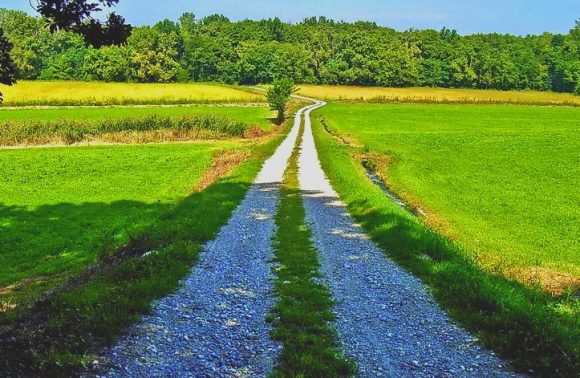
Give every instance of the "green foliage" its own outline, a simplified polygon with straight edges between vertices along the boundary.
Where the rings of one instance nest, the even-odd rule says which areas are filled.
[[[289,101],[291,96],[296,90],[294,83],[291,79],[286,78],[284,79],[276,80],[273,84],[267,91],[267,99],[270,105],[271,109],[277,111],[277,118],[278,122],[282,122],[284,120],[286,107]]]
[[[580,358],[578,316],[579,307],[577,299],[570,295],[554,298],[535,289],[531,289],[482,268],[466,257],[463,248],[429,229],[391,201],[385,199],[385,193],[367,178],[360,162],[352,157],[353,148],[343,144],[326,132],[316,119],[313,128],[322,165],[332,183],[351,213],[371,237],[390,257],[419,277],[430,286],[435,297],[451,316],[469,330],[477,334],[481,341],[504,357],[512,360],[517,368],[524,372],[533,369],[538,376],[553,377],[567,377],[575,375],[580,368],[579,364]],[[417,130],[409,120],[401,122],[400,117],[394,117],[399,133],[395,132],[390,136],[412,137]],[[445,149],[440,155],[463,149],[474,142],[466,141],[446,149],[441,139],[430,142]],[[430,131],[425,140],[431,140],[432,135],[453,136],[453,131]],[[512,170],[520,165],[520,160],[509,160],[510,169],[503,169],[502,174]],[[437,180],[439,190],[453,184],[453,180]],[[378,138],[377,143],[383,143],[385,149],[389,148],[392,138]],[[371,122],[368,126],[380,131],[381,122]],[[453,165],[448,168],[454,175],[462,171]],[[360,123],[350,124],[349,132],[359,129]],[[373,114],[379,119],[385,120],[385,111]],[[447,196],[447,202],[458,202],[457,198]],[[364,109],[361,120],[368,114],[368,104]],[[331,114],[330,109],[324,110],[326,118]],[[478,160],[469,154],[469,160],[474,162]],[[462,201],[460,205],[475,206]],[[420,106],[426,111],[432,106]],[[497,184],[503,180],[499,176]],[[535,203],[532,208],[539,209]],[[430,157],[439,157],[431,153]],[[416,109],[412,114],[417,115]]]
[[[0,123],[51,122],[55,123],[60,120],[77,121],[83,121],[97,123],[105,119],[111,120],[129,118],[144,118],[155,116],[162,118],[197,117],[213,116],[226,118],[245,124],[255,124],[266,130],[272,125],[268,119],[272,114],[266,107],[242,107],[230,106],[218,107],[211,105],[204,106],[200,105],[195,106],[149,107],[76,107],[61,108],[37,109],[0,110]]]
[[[268,83],[287,76],[297,83],[409,87],[414,85],[509,90],[551,90],[565,92],[580,90],[580,51],[577,25],[566,35],[547,33],[522,37],[496,34],[481,34],[461,36],[452,30],[412,30],[400,32],[371,23],[360,22],[351,24],[320,18],[309,18],[298,24],[283,23],[278,19],[232,22],[222,15],[214,15],[198,20],[192,13],[186,13],[176,22],[164,20],[151,27],[136,27],[126,44],[102,54],[84,48],[84,38],[70,32],[49,33],[38,18],[31,17],[22,12],[0,9],[0,26],[14,45],[13,57],[17,67],[18,78],[34,79],[42,76],[69,79],[150,82],[212,81],[247,84]],[[75,67],[57,75],[58,67]],[[103,71],[107,65],[110,72],[95,73],[94,66]],[[77,52],[66,52],[72,48]]]

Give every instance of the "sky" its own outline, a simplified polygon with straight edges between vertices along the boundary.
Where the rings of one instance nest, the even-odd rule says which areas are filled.
[[[353,21],[374,21],[380,25],[402,30],[413,28],[422,29],[429,28],[440,29],[445,26],[464,34],[495,32],[521,35],[532,34],[540,34],[546,31],[557,33],[567,33],[573,26],[576,19],[580,18],[580,0],[349,0],[288,0],[284,1],[266,0],[121,0],[114,10],[125,17],[130,24],[137,25],[153,24],[165,18],[176,20],[183,12],[192,12],[199,18],[212,14],[221,13],[233,20],[278,17],[284,21],[297,22],[309,16],[325,16],[336,20]],[[33,15],[28,0],[0,0],[0,7],[25,10]]]

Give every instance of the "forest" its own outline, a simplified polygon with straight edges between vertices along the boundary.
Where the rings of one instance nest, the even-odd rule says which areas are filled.
[[[252,84],[269,83],[278,78],[289,78],[298,83],[401,87],[419,86],[511,90],[535,90],[580,93],[580,19],[567,35],[547,33],[539,35],[520,36],[496,34],[461,35],[451,29],[398,31],[369,22],[338,22],[322,17],[313,17],[296,24],[286,23],[277,18],[257,21],[247,20],[233,22],[223,15],[214,15],[199,19],[192,13],[184,13],[176,22],[166,19],[152,26],[142,26],[126,29],[128,39],[97,44],[75,31],[51,30],[42,18],[30,16],[21,11],[0,9],[0,28],[13,46],[11,55],[16,65],[16,78],[28,80],[68,80],[122,82],[219,82],[233,84]]]

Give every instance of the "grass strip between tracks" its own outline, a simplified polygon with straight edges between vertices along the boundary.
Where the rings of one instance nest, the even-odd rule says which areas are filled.
[[[330,323],[334,317],[331,310],[333,303],[328,289],[320,281],[319,265],[316,250],[311,241],[311,232],[305,224],[305,211],[299,189],[297,173],[297,162],[303,129],[301,129],[296,146],[290,159],[281,190],[281,198],[276,219],[277,230],[274,242],[276,261],[275,273],[277,277],[275,284],[275,288],[278,299],[272,315],[272,321],[274,326],[273,337],[284,344],[280,359],[274,370],[273,377],[336,377],[352,375],[356,370],[354,363],[346,359],[340,351],[335,332]]]

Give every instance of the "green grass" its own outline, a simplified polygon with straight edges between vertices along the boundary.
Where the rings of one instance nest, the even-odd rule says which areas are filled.
[[[580,332],[578,300],[568,296],[556,298],[483,269],[471,259],[464,246],[450,241],[427,227],[386,198],[385,194],[367,178],[358,156],[364,149],[345,145],[324,131],[318,117],[325,115],[331,128],[359,136],[361,140],[383,151],[394,151],[395,165],[402,165],[406,158],[412,160],[425,155],[436,162],[449,156],[460,156],[464,162],[472,161],[475,167],[486,157],[494,139],[508,152],[513,148],[507,141],[524,138],[531,141],[531,145],[547,143],[540,132],[525,134],[515,126],[512,131],[499,132],[501,112],[525,118],[531,126],[543,114],[545,119],[565,121],[535,127],[548,133],[554,127],[554,136],[566,132],[566,119],[569,127],[575,123],[570,109],[545,109],[493,107],[467,107],[437,106],[333,105],[314,114],[314,132],[323,167],[351,213],[370,235],[392,258],[431,286],[433,294],[454,319],[479,336],[482,342],[513,362],[516,367],[524,372],[533,369],[541,376],[573,376],[580,368]],[[415,165],[423,173],[416,180],[426,180],[432,175],[448,175],[448,179],[436,182],[438,190],[445,191],[455,186],[455,177],[465,174],[454,164],[434,172]],[[524,162],[511,160],[504,163],[502,173],[509,176],[510,167],[516,167],[515,173]],[[436,124],[439,120],[440,131],[432,129],[426,133],[420,129]],[[402,141],[407,140],[406,151],[413,150],[413,155],[394,148],[402,145]],[[459,202],[473,209],[484,204],[479,200],[476,205]],[[482,153],[477,154],[479,141],[485,146]],[[457,123],[466,122],[463,135]],[[471,183],[477,183],[478,175],[471,177]],[[450,195],[448,202],[461,201]],[[478,121],[472,116],[478,113],[483,120]],[[488,127],[490,135],[486,135],[482,128]],[[396,130],[388,124],[400,125]],[[431,155],[421,150],[427,148]],[[469,137],[469,130],[476,135]],[[564,146],[570,141],[562,140]],[[484,117],[489,112],[494,116]],[[453,193],[461,198],[462,193]],[[555,162],[562,162],[555,156]],[[497,178],[498,185],[503,178]]]
[[[74,108],[38,109],[4,109],[0,108],[0,123],[6,122],[27,121],[55,121],[63,119],[72,120],[98,120],[106,118],[113,119],[117,119],[131,117],[146,117],[150,116],[169,117],[194,116],[205,115],[210,114],[224,116],[240,121],[252,124],[256,124],[267,130],[272,124],[269,119],[275,115],[265,106],[247,107],[223,106],[179,106],[177,107],[98,107]]]
[[[381,172],[395,192],[410,202],[427,210],[442,231],[465,246],[465,252],[488,269],[503,270],[512,276],[530,280],[537,268],[578,278],[580,274],[580,193],[577,189],[577,182],[580,177],[580,110],[573,108],[553,108],[502,106],[398,105],[344,105],[332,104],[321,111],[331,129],[359,142],[370,152],[390,157],[390,164]]]
[[[2,195],[0,202],[0,288],[17,285],[24,280],[34,280],[24,285],[44,287],[77,272],[88,263],[94,263],[104,245],[120,246],[127,242],[129,237],[150,224],[190,192],[210,164],[214,153],[229,146],[224,143],[210,144],[159,145],[9,150],[0,152],[0,169],[3,173],[0,188]],[[28,294],[27,290],[14,290],[15,296],[7,295],[2,300],[14,303],[15,298]]]
[[[200,192],[192,192],[203,166],[208,167],[210,152],[227,146],[194,144],[4,151],[13,154],[37,153],[37,157],[23,158],[23,164],[6,159],[21,177],[20,184],[47,177],[43,185],[29,185],[30,189],[2,208],[16,210],[2,227],[32,220],[32,227],[21,227],[10,230],[14,238],[10,243],[21,243],[20,255],[31,247],[29,237],[36,238],[35,245],[42,245],[42,240],[58,239],[61,232],[68,236],[59,248],[45,252],[66,259],[67,255],[58,251],[84,247],[85,258],[80,251],[74,256],[80,260],[69,271],[67,284],[34,305],[19,312],[15,322],[7,317],[8,331],[0,329],[0,371],[32,375],[70,376],[77,373],[94,359],[94,352],[113,341],[121,331],[149,309],[153,300],[172,292],[194,263],[203,244],[214,237],[243,197],[261,166],[264,159],[272,153],[283,134],[261,144],[247,145],[250,157],[228,174]],[[54,155],[47,169],[31,169],[47,160],[41,154]],[[92,258],[98,261],[95,270],[84,265]],[[50,194],[56,190],[56,183],[62,185],[62,192]],[[36,198],[36,203],[28,207],[28,197]],[[13,194],[17,192],[18,181],[11,184]],[[128,151],[117,158],[113,151]],[[33,231],[45,229],[37,238]],[[61,160],[72,165],[62,167]],[[78,157],[84,153],[88,154],[84,160]],[[145,156],[137,151],[150,151]],[[30,264],[38,264],[31,257]],[[53,168],[55,175],[48,174]]]
[[[273,337],[281,342],[283,346],[279,361],[272,375],[276,377],[338,377],[351,375],[356,371],[354,363],[345,359],[339,348],[335,332],[329,323],[334,317],[331,310],[333,304],[328,289],[316,279],[320,278],[317,252],[311,241],[311,233],[305,224],[305,214],[297,177],[297,161],[299,150],[300,136],[288,166],[281,191],[281,200],[276,217],[277,229],[274,244],[276,260],[279,265],[275,270],[276,275],[275,288],[278,299],[272,314],[274,328]]]

